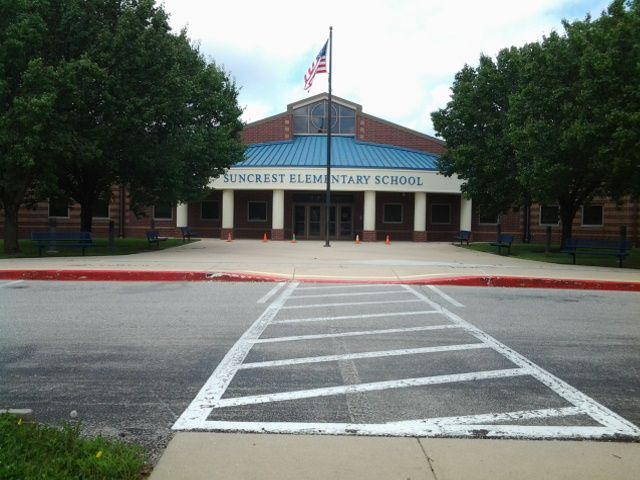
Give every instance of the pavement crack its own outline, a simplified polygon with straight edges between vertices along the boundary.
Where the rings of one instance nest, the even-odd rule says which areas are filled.
[[[437,476],[435,470],[433,466],[433,461],[428,455],[422,443],[421,443],[419,438],[415,438],[415,439],[419,445],[427,462],[432,473],[434,479],[437,480]]]
[[[371,418],[371,414],[372,408],[365,394],[361,393],[352,393],[346,395],[347,409],[352,423],[367,422],[366,418]],[[338,363],[340,374],[345,385],[349,385],[358,384],[362,382],[357,369],[356,365],[353,360],[340,360]],[[332,339],[334,348],[337,354],[346,354],[350,353],[345,342],[342,338],[337,337]],[[337,329],[330,329],[331,333],[336,333]]]
[[[172,415],[174,417],[174,421],[175,421],[180,417],[175,412],[152,388],[149,388],[150,392],[153,394],[160,404],[166,408]]]

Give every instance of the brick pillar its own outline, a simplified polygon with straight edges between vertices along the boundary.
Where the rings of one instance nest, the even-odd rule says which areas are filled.
[[[273,190],[272,205],[272,221],[271,240],[284,240],[284,211],[285,207],[284,196],[284,190],[278,189],[280,190]]]
[[[372,242],[376,241],[376,191],[364,191],[363,232],[363,236],[362,241],[368,242]]]
[[[222,219],[221,238],[226,241],[231,233],[231,239],[234,239],[234,190],[223,190],[222,201]]]
[[[224,240],[228,240],[229,236],[229,234],[231,234],[231,238],[232,240],[235,239],[234,233],[234,229],[232,228],[222,228],[221,231],[221,239]]]
[[[426,242],[427,238],[426,225],[426,192],[414,192],[414,221],[413,242]]]
[[[427,240],[427,232],[425,231],[413,231],[413,241],[416,242],[426,242]]]

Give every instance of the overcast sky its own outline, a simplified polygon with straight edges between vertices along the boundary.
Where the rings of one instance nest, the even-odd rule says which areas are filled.
[[[244,110],[243,120],[250,122],[284,111],[287,104],[328,90],[327,75],[318,75],[309,93],[304,91],[304,74],[328,37],[329,26],[333,26],[333,94],[362,105],[365,112],[428,134],[434,134],[429,113],[446,105],[454,75],[465,63],[476,66],[480,53],[494,56],[502,48],[538,40],[553,30],[562,31],[561,20],[583,19],[589,12],[595,19],[611,1],[596,0],[327,0],[316,2],[273,0],[208,1],[204,0],[163,0],[174,31],[186,27],[189,36],[207,57],[226,69],[241,87],[239,101]]]

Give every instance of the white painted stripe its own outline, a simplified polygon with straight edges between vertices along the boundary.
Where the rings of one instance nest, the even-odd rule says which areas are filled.
[[[269,323],[276,315],[298,284],[297,281],[289,284],[280,296],[269,305],[258,319],[245,332],[224,357],[191,403],[172,427],[179,429],[198,421],[205,421],[212,409],[220,399],[253,345],[253,340],[258,339]]]
[[[379,351],[362,352],[358,353],[294,358],[260,362],[246,363],[240,366],[239,369],[265,368],[304,364],[373,358],[410,355],[465,350],[491,348],[484,343],[474,343],[470,344],[450,345],[430,347],[425,347]]]
[[[285,282],[280,282],[275,285],[270,291],[257,301],[258,304],[266,303],[266,301],[278,292],[285,284]]]
[[[389,425],[411,425],[415,424],[444,425],[464,425],[481,423],[484,424],[495,424],[496,422],[526,420],[568,416],[585,415],[578,407],[565,407],[561,408],[555,408],[532,410],[517,411],[500,413],[494,413],[452,417],[444,417],[432,418],[394,422],[388,422]]]
[[[408,293],[404,290],[389,290],[385,291],[363,292],[339,293],[323,294],[301,295],[297,295],[290,297],[290,299],[311,298],[343,297],[358,296],[375,295],[388,294],[386,295],[402,294],[406,295]]]
[[[303,286],[296,289],[296,291],[316,290],[343,289],[368,288],[388,288],[396,284],[387,284],[381,283],[379,284],[329,284],[318,286]]]
[[[356,336],[375,335],[381,335],[397,333],[415,332],[422,331],[436,330],[458,328],[462,328],[458,325],[450,324],[426,326],[400,328],[362,331],[356,331],[336,333],[326,334],[319,334],[279,337],[263,338],[254,340],[254,343],[271,343],[293,341],[301,341],[319,339]]]
[[[282,307],[282,309],[300,309],[307,308],[328,307],[343,306],[366,305],[382,304],[403,303],[413,303],[421,301],[419,300],[413,300],[387,300],[381,301],[359,302],[338,303],[328,304],[297,305],[287,306]]]
[[[341,316],[323,317],[314,317],[293,319],[275,320],[270,323],[272,324],[283,324],[305,322],[330,321],[335,320],[370,318],[390,317],[401,316],[406,316],[428,314],[435,314],[440,312],[433,310],[420,310],[422,311],[402,312],[394,312],[375,314],[362,314]]]
[[[266,403],[291,400],[358,393],[403,388],[425,386],[439,384],[471,381],[529,375],[529,370],[522,368],[472,372],[456,374],[414,378],[368,383],[337,386],[297,391],[281,392],[250,396],[226,398],[218,401],[216,408]]]
[[[464,305],[457,301],[447,294],[438,288],[434,286],[430,285],[426,286],[445,300],[451,304],[456,307],[462,308],[465,306]]]
[[[13,281],[6,283],[0,284],[0,288],[7,287],[18,284],[23,283],[24,283],[24,280],[15,280],[17,281]]]
[[[583,426],[530,426],[494,425],[427,425],[423,424],[411,425],[376,424],[320,423],[278,422],[235,422],[202,420],[194,422],[188,426],[180,428],[173,426],[174,430],[203,430],[241,432],[246,433],[256,432],[261,433],[306,434],[359,435],[422,437],[441,437],[445,436],[468,437],[477,437],[480,429],[483,436],[493,438],[588,439],[619,439],[619,433],[605,427]]]
[[[522,368],[530,371],[532,376],[570,403],[577,407],[587,415],[608,428],[621,434],[635,436],[640,436],[640,428],[618,415],[560,379],[479,329],[430,299],[421,293],[406,285],[402,286],[433,308],[438,310],[453,322],[462,326],[468,332],[480,340],[486,343],[513,363]]]

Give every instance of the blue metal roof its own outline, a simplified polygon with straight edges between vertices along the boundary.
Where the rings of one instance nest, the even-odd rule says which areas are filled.
[[[331,161],[332,167],[346,168],[391,169],[427,170],[433,171],[437,170],[436,163],[438,155],[386,145],[361,142],[352,137],[334,136],[332,140],[332,156]],[[310,168],[326,166],[326,136],[296,136],[292,141],[268,143],[249,145],[245,153],[245,160],[235,164],[234,167],[301,167]]]

